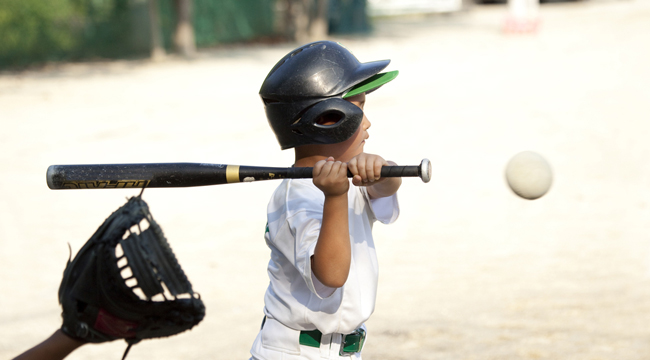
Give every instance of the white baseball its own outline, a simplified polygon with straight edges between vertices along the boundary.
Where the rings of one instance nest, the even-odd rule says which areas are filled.
[[[531,151],[525,151],[519,153],[512,158],[507,165],[505,174],[507,182],[509,186],[515,194],[525,199],[532,200],[539,198],[546,194],[551,186],[553,178],[551,168],[547,161],[540,155]]]

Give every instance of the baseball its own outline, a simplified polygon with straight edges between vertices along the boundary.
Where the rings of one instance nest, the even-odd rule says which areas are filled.
[[[517,154],[511,159],[507,165],[505,174],[508,185],[515,194],[525,199],[532,200],[540,198],[547,193],[551,186],[552,182],[552,172],[549,163],[540,155],[531,151],[525,151]]]

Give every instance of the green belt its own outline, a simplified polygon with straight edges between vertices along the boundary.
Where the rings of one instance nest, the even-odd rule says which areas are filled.
[[[361,351],[365,340],[366,334],[365,330],[359,328],[350,334],[344,335],[339,354],[342,356],[354,354]],[[313,330],[309,331],[300,331],[299,342],[302,345],[313,347],[320,347],[322,334],[319,330]]]

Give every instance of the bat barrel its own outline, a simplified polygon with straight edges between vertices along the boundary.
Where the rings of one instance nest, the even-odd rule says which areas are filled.
[[[183,187],[209,185],[219,183],[226,183],[226,170],[227,165],[213,164],[183,163],[150,163],[152,164],[69,165],[51,165],[47,171],[47,184],[50,189],[107,189],[126,188]]]

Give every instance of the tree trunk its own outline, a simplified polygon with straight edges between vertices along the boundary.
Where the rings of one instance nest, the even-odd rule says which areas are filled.
[[[293,21],[293,36],[294,40],[301,44],[309,41],[310,39],[309,31],[310,21],[310,0],[292,0],[290,7],[290,15]]]
[[[314,16],[311,20],[309,33],[310,35],[311,41],[314,41],[326,39],[328,32],[329,19],[328,16],[329,0],[316,0]]]
[[[329,23],[328,12],[329,0],[286,0],[287,4],[288,32],[289,37],[299,43],[304,43],[312,41],[321,40],[325,39],[328,34],[328,21]]]
[[[193,5],[192,0],[175,0],[177,15],[177,24],[174,36],[174,42],[176,50],[184,56],[191,57],[196,53],[196,47],[192,19]]]
[[[165,50],[163,45],[162,32],[160,21],[159,13],[158,0],[148,0],[148,8],[150,24],[151,40],[151,58],[154,60],[159,60],[165,57]]]

